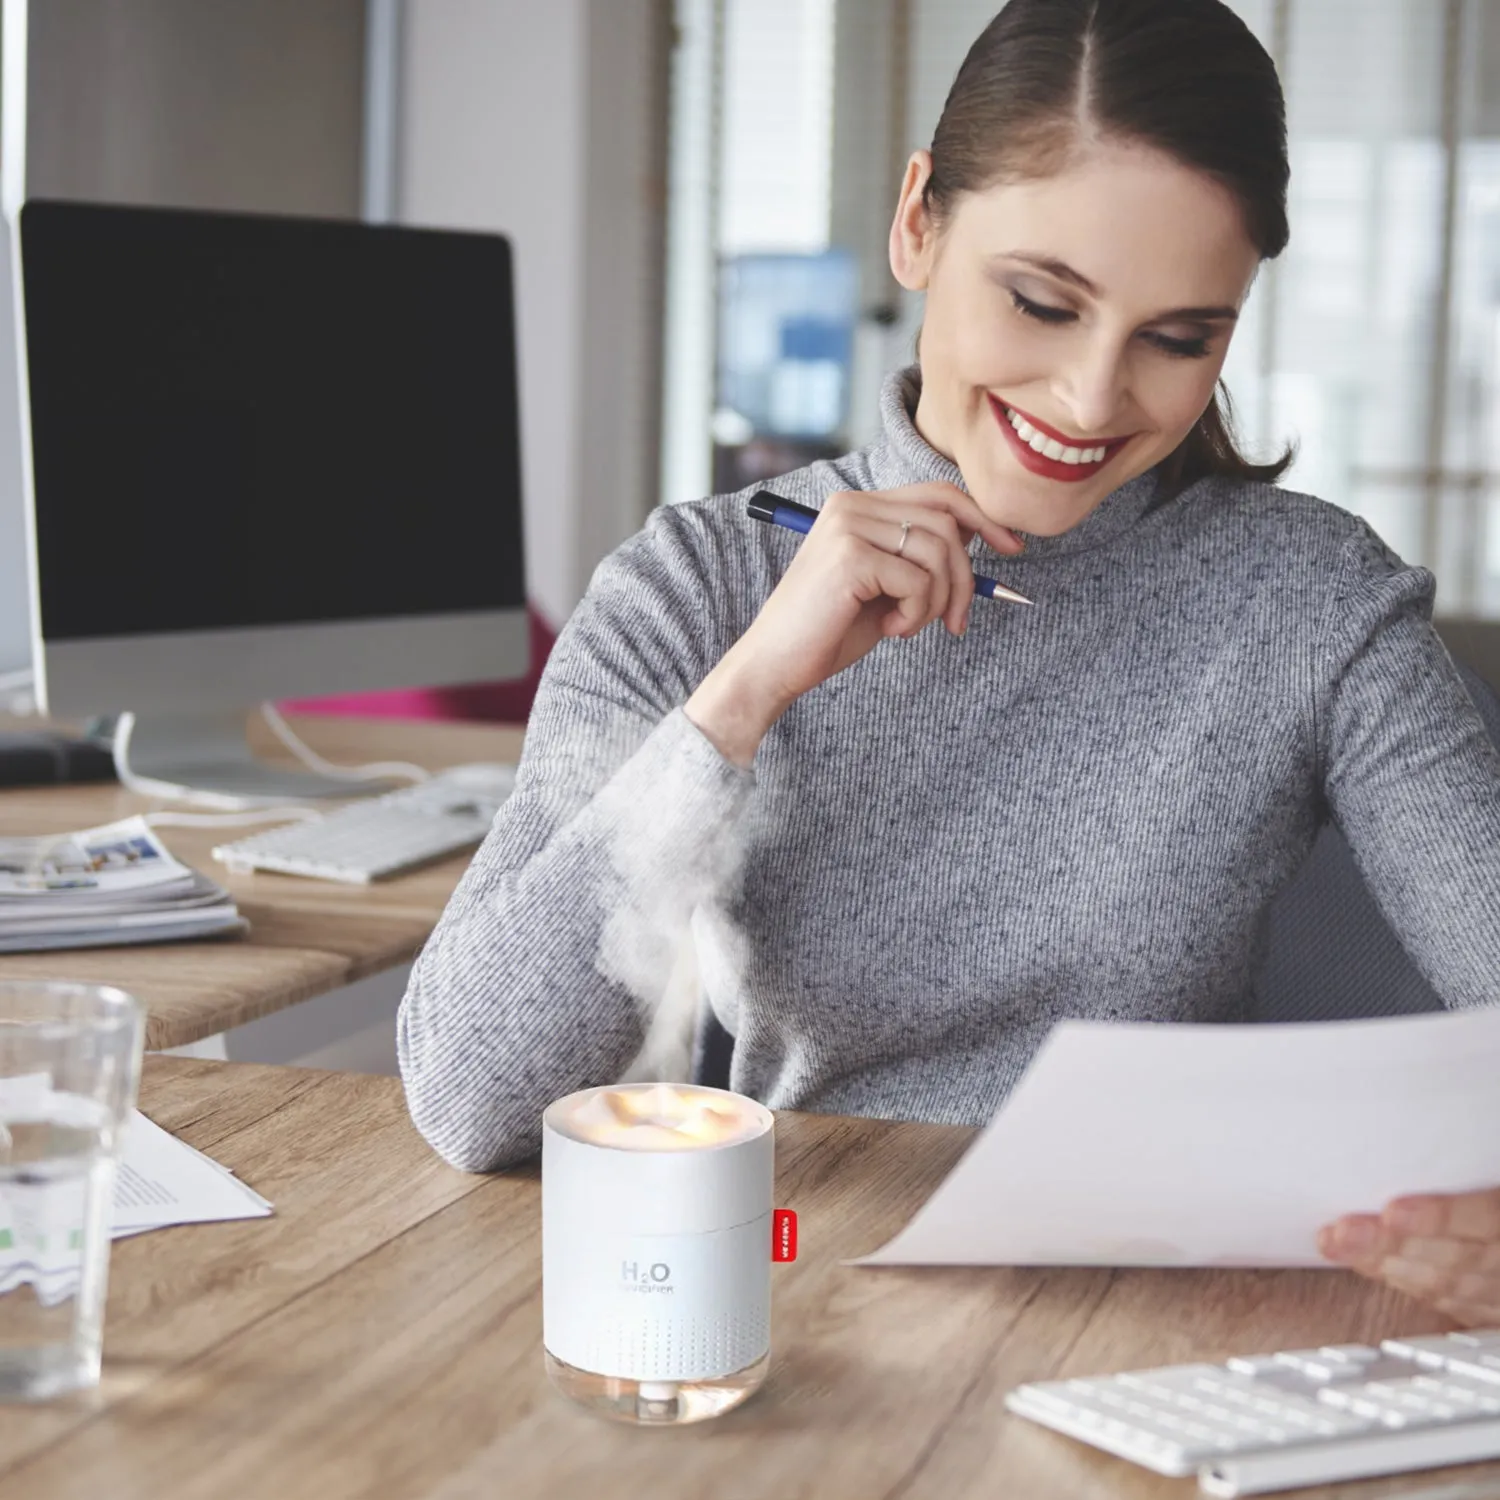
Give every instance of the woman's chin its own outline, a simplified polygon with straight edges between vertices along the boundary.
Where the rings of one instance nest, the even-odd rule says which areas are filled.
[[[1013,487],[997,481],[982,485],[968,484],[969,492],[981,510],[994,522],[1015,531],[1039,538],[1059,536],[1076,526],[1098,504],[1097,499],[1080,510],[1076,502],[1068,507],[1027,499],[1018,501]]]
[[[1117,488],[1138,471],[1130,469],[1122,477],[1112,474],[1107,466],[1095,479],[1070,484],[1040,480],[1028,474],[1019,479],[990,472],[972,484],[965,480],[970,493],[985,514],[999,524],[1038,538],[1060,536],[1080,525]],[[1040,483],[1048,493],[1036,494],[1030,486]]]

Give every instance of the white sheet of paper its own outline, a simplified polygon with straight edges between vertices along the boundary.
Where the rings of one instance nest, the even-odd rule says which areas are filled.
[[[210,1158],[179,1140],[136,1110],[125,1130],[112,1219],[112,1238],[146,1229],[189,1223],[215,1222],[270,1215],[271,1204]]]
[[[1056,1027],[1007,1101],[912,1222],[878,1251],[845,1264],[1077,1264],[1125,1266],[1327,1266],[1316,1250],[1316,1229],[1346,1212],[1376,1212],[1394,1195],[1500,1186],[1500,1005],[1480,1010],[1349,1022],[1240,1026],[1065,1021]]]

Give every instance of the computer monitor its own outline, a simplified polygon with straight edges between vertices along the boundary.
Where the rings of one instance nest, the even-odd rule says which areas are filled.
[[[247,707],[272,698],[500,679],[522,674],[528,665],[511,254],[503,236],[283,217],[31,201],[19,213],[25,459],[35,667],[40,704],[54,716],[122,714],[117,756],[127,774],[159,789],[191,787],[237,802],[351,791],[349,785],[283,775],[253,761],[243,732]]]

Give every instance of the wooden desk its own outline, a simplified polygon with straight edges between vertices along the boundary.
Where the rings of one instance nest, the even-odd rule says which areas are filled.
[[[1438,1315],[1338,1271],[1274,1272],[843,1268],[839,1259],[871,1249],[906,1220],[962,1152],[970,1130],[784,1113],[778,1117],[777,1201],[800,1212],[800,1260],[775,1269],[772,1375],[750,1402],[722,1418],[673,1432],[624,1429],[574,1409],[549,1387],[541,1359],[539,1176],[534,1167],[487,1179],[445,1168],[410,1128],[394,1079],[158,1058],[148,1059],[141,1103],[155,1119],[232,1167],[277,1205],[274,1219],[160,1231],[115,1245],[101,1390],[42,1408],[0,1410],[0,1500],[335,1500],[564,1500],[783,1497],[787,1500],[1130,1500],[1193,1495],[1190,1481],[1163,1479],[1006,1414],[1002,1394],[1022,1380],[1444,1328]],[[1421,1487],[1409,1476],[1302,1494],[1374,1498]],[[1441,1476],[1500,1476],[1497,1463]]]
[[[148,1011],[146,1047],[154,1049],[187,1044],[411,960],[425,942],[472,855],[466,853],[369,888],[264,873],[231,876],[209,853],[214,845],[253,829],[163,828],[159,833],[172,852],[228,887],[253,930],[242,939],[0,956],[0,979],[67,978],[115,983],[139,996]],[[516,761],[523,731],[503,726],[304,716],[293,725],[316,750],[342,764],[403,758],[434,769],[471,761]],[[0,836],[49,833],[100,824],[165,805],[105,784],[0,791]],[[291,759],[258,723],[252,737],[272,761]]]

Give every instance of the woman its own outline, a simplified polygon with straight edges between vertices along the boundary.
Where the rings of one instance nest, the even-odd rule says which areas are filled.
[[[553,653],[534,709],[517,787],[416,967],[399,1021],[402,1066],[414,1119],[438,1152],[470,1170],[500,1168],[536,1152],[543,1105],[592,1082],[683,1072],[683,1044],[700,1001],[735,1035],[731,1086],[772,1106],[977,1124],[990,1118],[1054,1022],[1064,1017],[1213,1021],[1247,1019],[1268,902],[1306,856],[1322,819],[1337,818],[1385,912],[1451,1006],[1482,1004],[1500,967],[1500,762],[1431,623],[1432,575],[1399,561],[1363,522],[1332,505],[1271,486],[1288,461],[1257,468],[1238,456],[1215,400],[1215,382],[1258,265],[1284,248],[1287,169],[1281,93],[1269,57],[1219,0],[1013,0],[976,42],[957,77],[931,146],[910,159],[890,236],[891,265],[902,285],[927,294],[919,364],[885,384],[882,437],[866,450],[784,476],[773,489],[822,511],[806,540],[747,519],[744,494],[660,510],[600,567]],[[1323,1252],[1470,1322],[1500,1321],[1500,1192],[1406,1201],[1329,1227]],[[1019,589],[1034,607],[971,599],[974,570]],[[1466,894],[1464,932],[1449,931],[1446,887]]]

